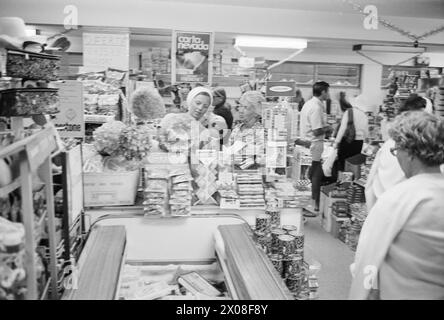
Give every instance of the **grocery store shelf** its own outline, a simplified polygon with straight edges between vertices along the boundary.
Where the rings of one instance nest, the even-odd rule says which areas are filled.
[[[357,180],[355,180],[354,183],[360,186],[365,188],[366,182],[366,181],[359,179]]]
[[[84,119],[85,123],[105,123],[114,119],[114,116],[98,115],[84,115]]]

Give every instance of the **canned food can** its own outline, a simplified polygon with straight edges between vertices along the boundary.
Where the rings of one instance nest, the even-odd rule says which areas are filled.
[[[270,252],[270,247],[271,239],[269,235],[264,234],[264,235],[257,238],[257,244],[260,248],[261,249],[267,254]]]
[[[292,231],[288,233],[295,238],[295,249],[298,250],[303,250],[304,246],[304,234],[302,234],[296,231]]]
[[[274,253],[278,253],[279,251],[279,239],[278,239],[280,235],[284,235],[287,233],[282,229],[278,228],[274,228],[272,229],[271,230],[271,252]]]
[[[283,263],[282,256],[278,254],[271,254],[270,257],[270,259],[273,265],[276,269],[280,275],[282,275],[283,269]]]
[[[301,256],[295,254],[291,254],[283,260],[283,277],[286,278],[290,277],[301,276],[303,271],[303,260]]]
[[[288,233],[292,231],[296,231],[299,229],[294,225],[283,225],[282,228],[284,231]]]
[[[271,220],[269,215],[265,214],[260,214],[256,216],[256,231],[261,232],[268,233],[270,229],[270,222]]]
[[[303,277],[301,276],[296,276],[294,277],[288,277],[286,280],[286,284],[288,288],[292,293],[296,293],[300,292],[303,280]]]
[[[258,242],[258,239],[264,237],[266,234],[263,232],[258,231],[254,231],[253,236],[253,240],[256,242]]]
[[[279,254],[280,254],[285,257],[289,256],[289,255],[294,253],[295,248],[294,247],[294,237],[286,234],[285,235],[281,235],[278,237],[279,241],[279,251],[278,249]]]
[[[281,218],[280,215],[280,210],[277,208],[273,207],[271,208],[267,208],[266,213],[267,214],[270,216],[270,221],[271,227],[279,227]]]
[[[295,254],[296,254],[302,257],[303,260],[304,258],[304,250],[302,249],[297,249],[295,250]]]

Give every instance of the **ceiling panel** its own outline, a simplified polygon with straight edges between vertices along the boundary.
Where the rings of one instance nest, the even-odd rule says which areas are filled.
[[[218,5],[253,7],[299,10],[318,11],[323,11],[343,13],[355,13],[349,2],[355,3],[363,6],[367,4],[372,4],[377,6],[380,15],[391,16],[412,17],[429,18],[444,19],[444,0],[352,0],[177,0],[169,2],[177,2],[195,4]]]

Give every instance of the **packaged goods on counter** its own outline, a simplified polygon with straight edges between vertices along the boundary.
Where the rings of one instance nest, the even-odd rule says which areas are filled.
[[[283,229],[279,228],[274,228],[272,229],[271,230],[271,251],[273,254],[277,254],[279,251],[279,247],[280,243],[279,240],[279,236],[287,234],[286,233]]]
[[[191,213],[192,189],[191,183],[192,179],[189,169],[170,169],[156,170],[147,168],[145,171],[145,180],[144,195],[145,199],[143,203],[146,216],[147,215],[166,215],[168,214],[172,216],[189,216]]]
[[[263,180],[261,175],[256,173],[243,173],[237,175],[236,180],[238,189],[237,192],[239,196],[240,203],[240,207],[261,207],[261,208],[265,206]]]
[[[277,254],[270,254],[270,256],[269,257],[273,265],[281,276],[283,273],[283,258],[281,255]]]
[[[264,214],[260,214],[256,216],[256,231],[265,233],[269,233],[271,225],[271,220],[269,215]]]
[[[217,297],[223,294],[219,291],[206,280],[202,276],[195,272],[193,272],[180,276],[178,279],[179,284],[183,286],[187,290],[194,294],[200,294],[212,297]]]
[[[279,253],[285,258],[294,253],[295,251],[295,244],[294,246],[295,239],[293,236],[289,235],[282,235],[278,237],[279,241]]]
[[[304,248],[304,234],[298,231],[292,231],[288,232],[288,234],[294,237],[294,242],[295,250],[300,250]]]
[[[271,227],[279,227],[280,225],[281,217],[279,208],[267,206],[266,212],[265,213],[270,216],[270,223]]]
[[[283,259],[283,269],[282,274],[283,278],[289,278],[298,276],[302,274],[303,270],[303,260],[302,256],[295,254],[291,254],[284,258]]]
[[[168,172],[164,170],[145,170],[145,174],[144,203],[143,201],[144,211],[145,215],[166,215],[168,202]]]
[[[223,273],[217,263],[207,265],[134,265],[126,264],[123,269],[121,282],[118,294],[120,300],[176,300],[185,299],[189,300],[218,299],[228,299],[228,294],[225,286]]]
[[[284,225],[283,224],[282,229],[287,233],[294,231],[297,231],[298,227],[297,229],[297,226],[293,225]]]

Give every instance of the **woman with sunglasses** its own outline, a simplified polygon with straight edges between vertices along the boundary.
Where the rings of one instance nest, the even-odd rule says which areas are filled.
[[[378,200],[368,215],[361,231],[354,264],[351,269],[354,276],[350,293],[350,299],[361,299],[376,298],[393,300],[408,299],[444,299],[444,176],[440,170],[440,165],[444,163],[444,121],[423,111],[413,111],[400,114],[389,131],[390,136],[396,144],[390,149],[392,158],[396,159],[405,175],[406,179],[384,193]]]

